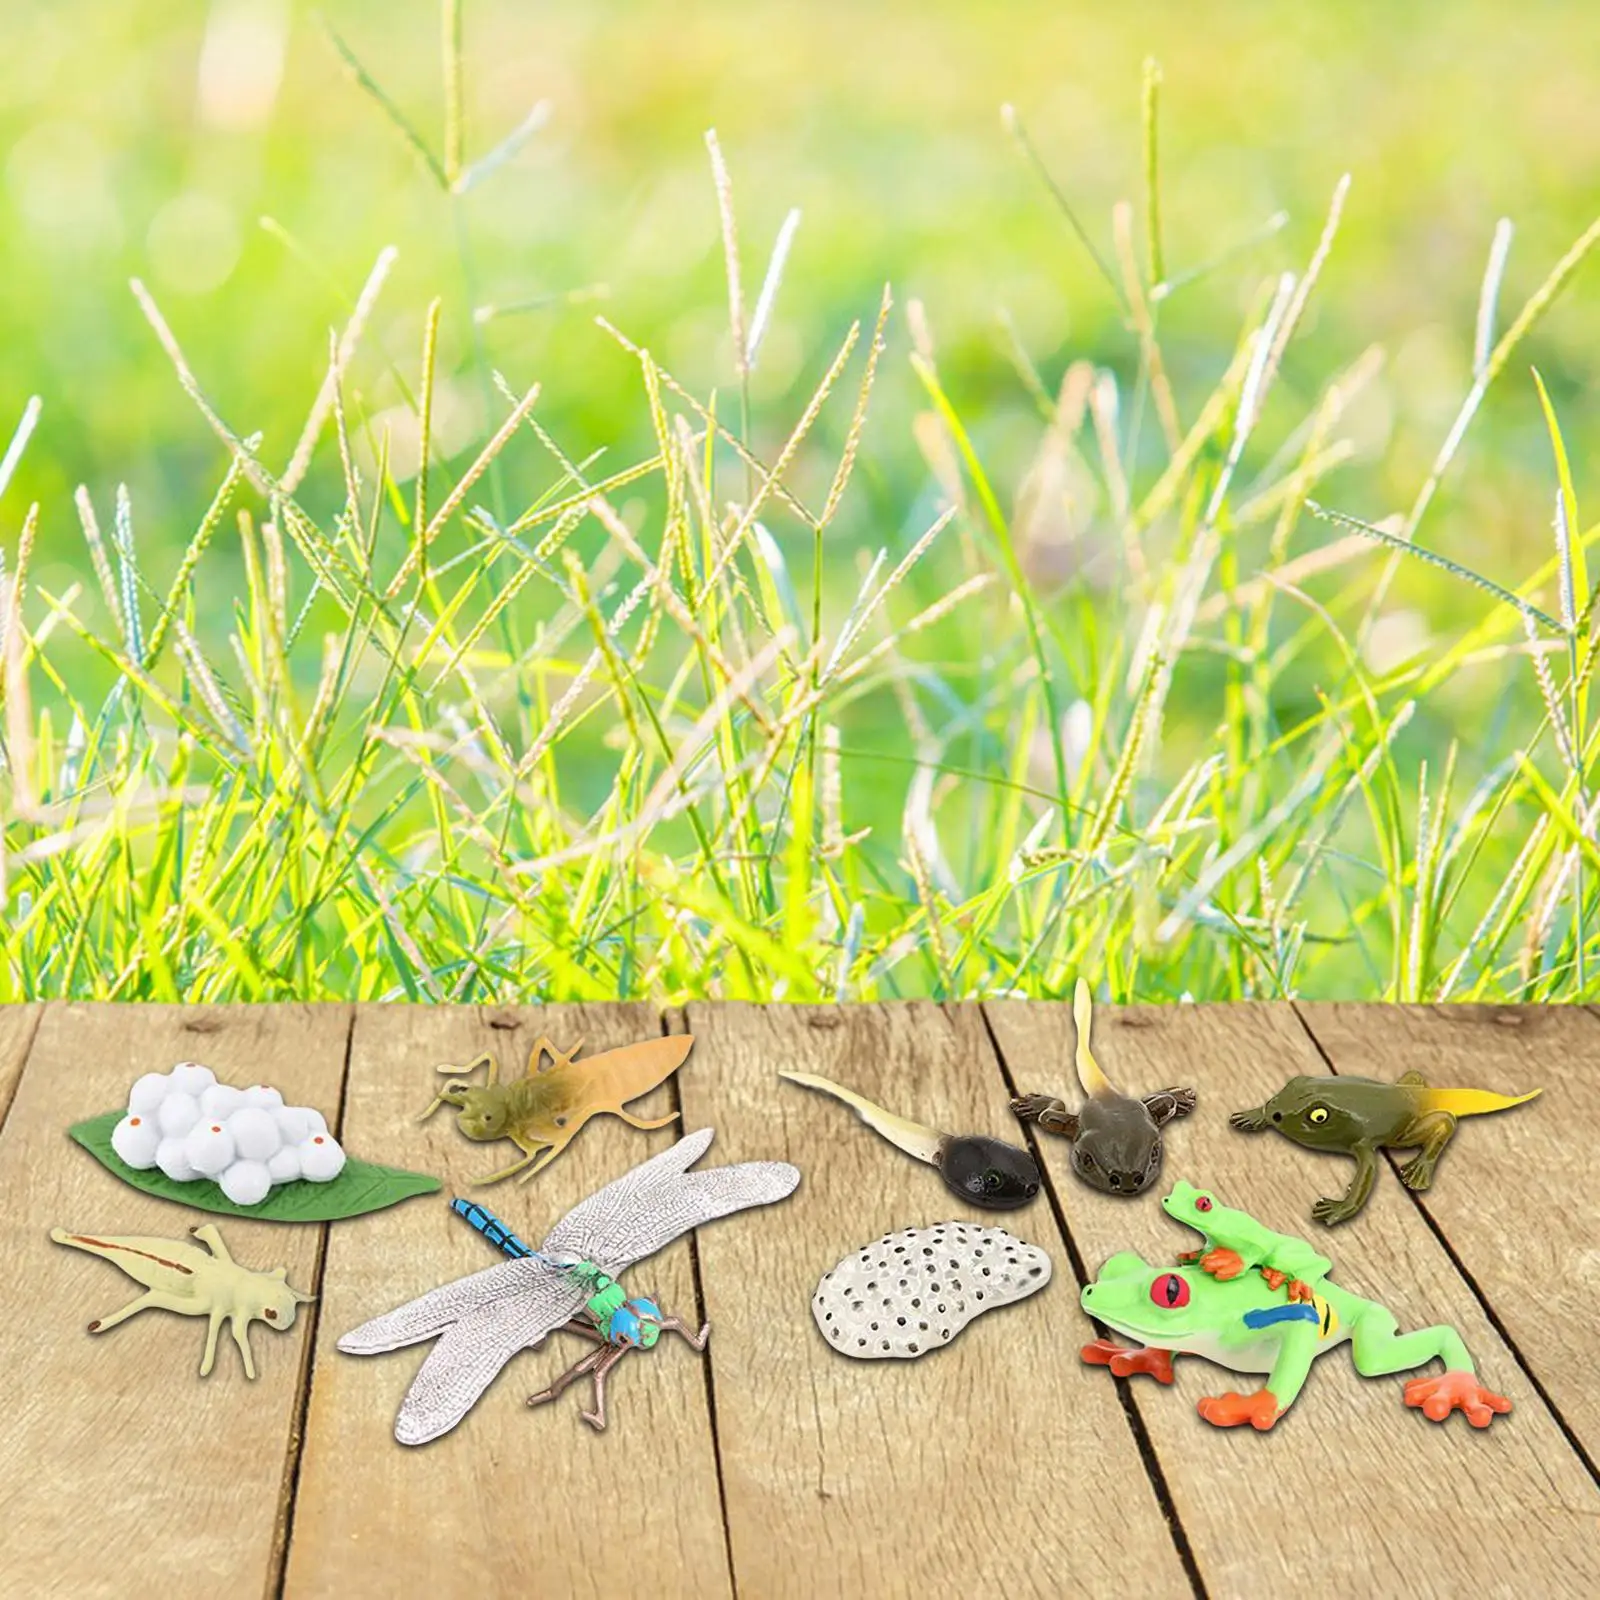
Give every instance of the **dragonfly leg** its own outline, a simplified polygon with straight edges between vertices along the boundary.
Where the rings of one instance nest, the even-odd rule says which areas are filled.
[[[528,1170],[521,1174],[519,1181],[525,1182],[532,1179],[562,1152],[570,1141],[571,1133],[567,1137],[544,1148],[536,1163]],[[512,1171],[517,1171],[527,1163],[521,1163]]]
[[[581,1413],[582,1418],[597,1431],[604,1431],[606,1425],[604,1392],[607,1375],[629,1350],[630,1346],[623,1345],[614,1347],[608,1352],[602,1355],[595,1367],[593,1377],[594,1411]]]
[[[659,1119],[648,1119],[637,1116],[619,1107],[613,1113],[630,1126],[642,1130],[650,1130],[662,1128],[677,1120],[680,1114],[677,1110]]]
[[[488,1185],[519,1174],[537,1160],[546,1147],[539,1145],[530,1150],[525,1149],[524,1159],[515,1163],[510,1166],[495,1173],[473,1181],[480,1185]]]
[[[566,1051],[562,1051],[546,1036],[542,1036],[533,1043],[530,1055],[529,1075],[571,1065],[572,1059],[581,1049],[584,1042],[581,1038]],[[551,1059],[548,1065],[541,1065],[541,1057],[547,1053]]]
[[[526,1405],[531,1408],[553,1401],[574,1381],[592,1370],[605,1359],[611,1347],[605,1345],[593,1351],[560,1375],[545,1389],[527,1398]]]
[[[709,1323],[703,1324],[697,1337],[681,1319],[674,1315],[664,1317],[659,1325],[662,1330],[678,1332],[697,1352],[705,1350],[711,1328]]]

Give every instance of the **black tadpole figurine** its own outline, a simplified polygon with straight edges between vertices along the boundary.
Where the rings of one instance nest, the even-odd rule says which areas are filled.
[[[862,1120],[902,1151],[937,1168],[948,1190],[970,1204],[987,1209],[1016,1209],[1031,1203],[1039,1192],[1041,1180],[1037,1164],[1028,1151],[996,1139],[977,1135],[949,1135],[905,1119],[820,1076],[797,1072],[779,1072],[782,1078],[830,1094],[854,1108]]]
[[[1091,996],[1088,986],[1080,977],[1075,988],[1074,1015],[1077,1028],[1076,1060],[1078,1075],[1086,1098],[1078,1113],[1069,1113],[1060,1099],[1042,1094],[1019,1096],[1010,1103],[1018,1118],[1072,1141],[1071,1164],[1074,1174],[1091,1187],[1111,1195],[1134,1196],[1159,1176],[1163,1150],[1162,1129],[1167,1122],[1192,1112],[1197,1096],[1192,1088],[1172,1088],[1136,1100],[1121,1094],[1109,1082],[1090,1051]]]

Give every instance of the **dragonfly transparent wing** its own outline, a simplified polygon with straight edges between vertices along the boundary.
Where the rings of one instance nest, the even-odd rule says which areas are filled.
[[[579,1204],[553,1228],[541,1247],[546,1255],[589,1260],[613,1276],[656,1252],[674,1239],[710,1221],[747,1208],[774,1203],[792,1193],[800,1180],[798,1169],[784,1162],[754,1162],[690,1172],[685,1170],[708,1148],[714,1135],[709,1128],[692,1133]]]
[[[530,1258],[503,1263],[446,1285],[361,1325],[337,1340],[339,1350],[356,1355],[378,1354],[439,1336],[439,1342],[424,1361],[401,1406],[395,1429],[396,1438],[407,1445],[423,1444],[455,1428],[515,1353],[536,1344],[583,1306],[584,1290],[546,1263]]]

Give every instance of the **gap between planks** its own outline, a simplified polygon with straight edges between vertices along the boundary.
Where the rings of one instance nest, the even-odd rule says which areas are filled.
[[[317,1341],[322,1312],[330,1223],[320,1223],[311,1292],[315,1297],[307,1310],[298,1383],[265,1592],[276,1600],[284,1596],[287,1569],[312,1390],[315,1381]],[[355,1011],[350,1009],[347,1021],[333,1135],[343,1147],[345,1136],[345,1113],[355,1027]]]

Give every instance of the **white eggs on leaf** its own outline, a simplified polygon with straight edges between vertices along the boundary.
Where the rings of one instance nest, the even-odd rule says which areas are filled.
[[[130,1091],[127,1106],[128,1112],[142,1117],[155,1115],[169,1092],[171,1084],[167,1074],[147,1073],[136,1080]]]
[[[202,1117],[198,1100],[185,1092],[171,1092],[163,1101],[156,1115],[162,1134],[168,1137],[184,1138]]]
[[[227,1119],[244,1104],[243,1091],[229,1085],[214,1084],[201,1095],[199,1103],[202,1114],[214,1121]]]
[[[233,1139],[236,1152],[239,1158],[265,1163],[284,1142],[274,1112],[247,1104],[230,1115],[225,1124]]]
[[[235,1161],[222,1172],[218,1181],[226,1197],[236,1205],[248,1206],[257,1204],[266,1197],[271,1187],[268,1165],[260,1161],[243,1159]]]
[[[283,1145],[296,1146],[302,1143],[314,1133],[326,1131],[319,1114],[305,1107],[281,1106],[271,1113],[276,1123]]]
[[[161,1141],[161,1132],[156,1120],[148,1116],[131,1114],[122,1119],[113,1130],[111,1137],[112,1148],[120,1159],[133,1168],[142,1170],[157,1166],[157,1151]]]
[[[234,1141],[226,1123],[203,1120],[195,1125],[184,1141],[184,1154],[196,1172],[213,1177],[225,1170],[234,1160],[236,1155]]]
[[[185,1139],[171,1137],[162,1139],[156,1150],[156,1163],[167,1178],[175,1182],[190,1182],[199,1175],[187,1158]]]
[[[344,1168],[347,1158],[318,1109],[285,1104],[281,1091],[259,1084],[244,1088],[218,1082],[210,1068],[186,1061],[165,1074],[147,1073],[136,1080],[129,1093],[128,1111],[111,1133],[112,1151],[130,1167],[142,1170],[158,1167],[172,1182],[185,1183],[208,1178],[216,1182],[230,1202],[242,1208],[259,1205],[275,1186],[307,1180],[320,1183],[334,1180]]]
[[[327,1182],[338,1176],[345,1163],[345,1153],[330,1134],[315,1134],[298,1148],[303,1177],[313,1182]]]
[[[217,1082],[211,1069],[196,1063],[183,1063],[174,1067],[169,1075],[170,1087],[197,1098]]]
[[[294,1147],[286,1144],[273,1154],[267,1163],[267,1170],[272,1183],[278,1185],[296,1181],[302,1177],[301,1163],[298,1150]]]

